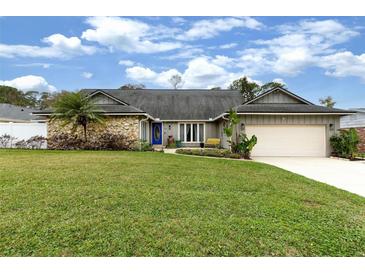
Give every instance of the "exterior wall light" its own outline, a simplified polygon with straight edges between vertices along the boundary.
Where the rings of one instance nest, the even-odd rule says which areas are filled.
[[[242,132],[245,131],[245,124],[243,123],[241,123],[241,130]]]

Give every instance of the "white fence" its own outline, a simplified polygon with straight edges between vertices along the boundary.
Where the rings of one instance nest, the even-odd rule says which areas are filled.
[[[17,141],[23,140],[26,140],[34,136],[40,136],[47,137],[47,124],[45,123],[0,123],[0,136],[7,134],[16,139],[12,143],[13,146]]]

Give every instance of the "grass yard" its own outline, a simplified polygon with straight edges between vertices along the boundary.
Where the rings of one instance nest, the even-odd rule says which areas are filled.
[[[361,197],[268,165],[252,162],[201,158],[148,152],[44,151],[0,150],[0,256],[365,256],[365,199]]]

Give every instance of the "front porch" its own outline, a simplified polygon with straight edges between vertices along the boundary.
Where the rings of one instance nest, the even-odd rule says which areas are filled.
[[[221,147],[225,147],[226,139],[223,133],[223,125],[222,121],[158,121],[154,120],[144,121],[142,119],[140,127],[140,139],[152,145],[154,149],[158,150],[166,148],[181,148],[179,147],[193,148],[204,147],[208,143],[212,143],[212,139],[218,140],[218,144],[214,143],[214,146]]]

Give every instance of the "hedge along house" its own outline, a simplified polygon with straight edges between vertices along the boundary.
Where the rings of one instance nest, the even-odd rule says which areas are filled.
[[[330,154],[329,137],[339,129],[340,116],[353,113],[339,109],[332,109],[315,105],[283,88],[275,88],[264,93],[252,100],[244,103],[241,95],[238,91],[224,90],[152,90],[86,89],[82,91],[93,99],[107,117],[107,121],[96,128],[91,128],[90,135],[97,139],[101,132],[107,131],[127,136],[130,147],[137,145],[139,140],[144,140],[155,146],[166,146],[169,137],[181,141],[183,146],[191,147],[198,146],[209,138],[220,138],[222,147],[228,148],[228,142],[223,130],[227,122],[228,111],[232,108],[236,110],[240,117],[240,122],[237,129],[241,132],[251,135],[255,134],[258,138],[258,142],[251,155],[256,156],[326,156]],[[48,122],[48,138],[65,130],[54,122]],[[35,112],[35,114],[50,116],[51,111]]]

